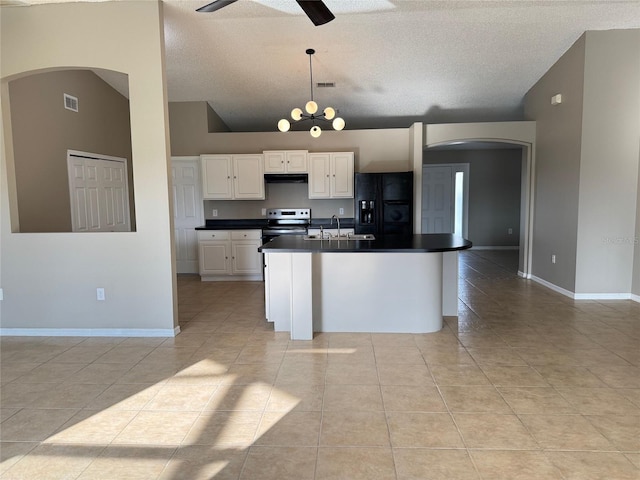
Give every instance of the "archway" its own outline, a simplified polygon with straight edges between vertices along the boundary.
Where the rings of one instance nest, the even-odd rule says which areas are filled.
[[[535,161],[535,122],[497,122],[493,123],[477,123],[425,125],[422,134],[422,148],[474,142],[487,142],[509,144],[522,147],[521,206],[519,260],[518,275],[529,279],[531,275],[533,215],[534,199],[534,190],[533,186]],[[415,206],[417,210],[415,217],[416,221],[420,223],[421,215],[422,180],[421,176],[422,166],[422,154],[419,158],[414,159],[414,170],[419,176],[416,180],[416,199]],[[422,225],[417,225],[418,230]]]

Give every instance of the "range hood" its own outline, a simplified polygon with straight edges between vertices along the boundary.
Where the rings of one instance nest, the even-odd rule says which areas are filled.
[[[308,174],[302,173],[296,173],[294,174],[264,174],[264,178],[266,183],[308,183]]]

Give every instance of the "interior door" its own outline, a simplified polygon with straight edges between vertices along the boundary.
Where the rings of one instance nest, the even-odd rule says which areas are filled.
[[[172,171],[173,204],[174,220],[174,231],[177,273],[199,273],[197,232],[194,228],[204,224],[203,211],[203,202],[201,190],[200,167],[200,161],[198,157],[172,157],[171,167]]]
[[[127,168],[126,159],[70,150],[67,153],[67,165],[69,184],[72,227],[72,232],[109,232],[122,231],[127,232],[131,230],[127,177]]]
[[[105,228],[110,231],[130,231],[129,218],[126,163],[109,161],[111,162],[100,161],[101,187],[104,191],[105,211]]]
[[[422,233],[453,233],[454,229],[454,204],[452,200],[454,188],[453,183],[454,179],[452,166],[434,166],[424,165],[423,170],[422,201]]]

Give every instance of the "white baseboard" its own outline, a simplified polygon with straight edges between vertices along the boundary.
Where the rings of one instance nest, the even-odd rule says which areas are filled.
[[[573,299],[580,300],[627,300],[631,299],[631,293],[600,293],[578,294],[577,293],[573,295]]]
[[[530,279],[556,292],[571,298],[574,298],[574,293],[570,291],[549,282],[545,280],[534,275],[530,275]]]
[[[85,337],[174,337],[180,333],[180,327],[178,325],[173,329],[87,329],[43,328],[0,328],[0,336],[26,336]]]
[[[519,250],[519,246],[475,246],[475,245],[470,248],[470,250]]]
[[[531,275],[530,274],[526,274],[523,272],[519,270],[518,269],[517,274],[519,277],[527,279],[531,279]]]
[[[218,281],[227,282],[250,281],[262,281],[264,280],[262,275],[235,275],[237,276],[229,275],[200,275],[202,282]]]
[[[558,286],[531,274],[530,279],[550,289],[575,300],[633,300],[640,303],[640,296],[633,295],[629,293],[575,293]]]

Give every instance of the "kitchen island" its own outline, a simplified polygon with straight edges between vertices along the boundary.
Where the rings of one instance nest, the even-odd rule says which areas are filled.
[[[471,242],[458,236],[447,234],[422,234],[405,236],[385,235],[372,240],[355,240],[351,239],[309,240],[302,236],[281,236],[259,248],[265,255],[265,284],[266,318],[273,323],[276,331],[290,331],[292,339],[307,340],[313,338],[313,332],[351,332],[426,333],[439,331],[442,327],[443,316],[457,316],[457,281],[458,251],[471,247]]]

